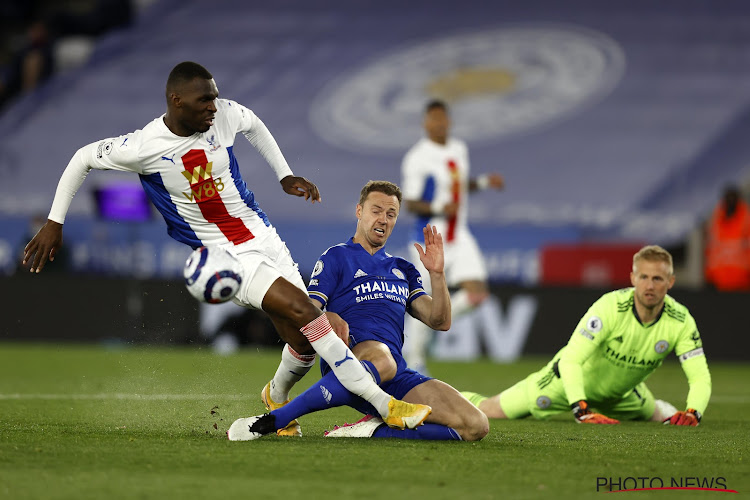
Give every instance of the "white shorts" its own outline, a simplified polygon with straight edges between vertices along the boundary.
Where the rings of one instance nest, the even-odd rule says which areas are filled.
[[[298,264],[294,262],[288,249],[273,227],[266,231],[252,239],[238,245],[229,244],[222,246],[236,256],[244,268],[243,279],[240,289],[233,299],[234,303],[247,308],[261,309],[262,301],[271,285],[281,276],[302,290],[307,294],[307,289],[298,268]]]
[[[457,232],[455,239],[449,244],[444,243],[446,281],[449,287],[458,287],[463,281],[476,281],[487,282],[488,275],[482,254],[476,241],[471,233],[466,230]],[[431,285],[428,278],[428,274],[421,262],[417,251],[412,244],[409,248],[411,261],[422,275],[425,291],[431,294]],[[420,245],[424,246],[424,242],[420,241]]]

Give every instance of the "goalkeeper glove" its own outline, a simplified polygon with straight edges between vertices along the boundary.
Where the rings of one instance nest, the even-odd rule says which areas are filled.
[[[679,411],[670,417],[664,420],[662,424],[666,425],[696,426],[698,426],[702,417],[701,413],[694,409],[689,408],[685,411]]]
[[[610,418],[601,414],[592,412],[589,408],[589,406],[586,400],[579,400],[579,401],[571,405],[573,413],[577,422],[579,423],[600,424],[619,424],[618,420]]]

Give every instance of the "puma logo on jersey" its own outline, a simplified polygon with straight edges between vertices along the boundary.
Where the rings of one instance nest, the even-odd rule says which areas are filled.
[[[175,164],[174,159],[173,159],[175,155],[174,153],[171,157],[161,156],[162,161],[163,160],[173,162],[171,163]]]

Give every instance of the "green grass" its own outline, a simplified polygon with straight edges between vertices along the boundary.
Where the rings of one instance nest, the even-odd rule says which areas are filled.
[[[624,423],[618,426],[577,426],[568,414],[548,420],[493,421],[490,434],[480,443],[323,439],[323,431],[338,423],[359,419],[355,411],[341,408],[301,418],[304,435],[301,439],[270,437],[247,443],[229,443],[223,433],[235,418],[264,412],[258,394],[275,370],[280,352],[248,350],[222,358],[204,349],[132,348],[109,350],[100,347],[0,344],[0,498],[89,499],[141,498],[145,499],[318,498],[576,498],[596,497],[597,477],[659,477],[669,486],[670,478],[723,478],[727,488],[750,494],[748,457],[750,401],[750,367],[740,364],[711,363],[713,398],[700,428],[673,428],[651,423]],[[459,388],[494,394],[541,366],[546,359],[529,359],[506,366],[483,361],[475,363],[432,363],[432,374]],[[678,363],[668,363],[656,372],[648,383],[654,394],[682,408],[688,386]],[[631,492],[627,498],[723,498],[728,494],[700,491]],[[297,389],[302,389],[318,378],[316,368]]]

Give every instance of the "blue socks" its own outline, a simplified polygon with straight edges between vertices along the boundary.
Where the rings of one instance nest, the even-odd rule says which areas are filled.
[[[283,428],[293,420],[304,415],[317,411],[340,406],[350,406],[359,410],[378,415],[374,408],[364,400],[348,391],[337,379],[333,371],[329,371],[325,376],[285,406],[271,412],[276,418],[276,425],[277,429]],[[367,371],[372,374],[376,384],[380,384],[380,375],[372,363],[368,361],[360,361]]]
[[[422,440],[462,440],[458,433],[453,428],[438,424],[426,423],[415,429],[397,429],[391,428],[386,425],[382,425],[376,429],[372,437],[387,438],[413,439]]]
[[[309,413],[340,406],[350,406],[365,414],[379,415],[377,411],[366,401],[348,391],[337,379],[333,371],[329,371],[319,381],[281,408],[270,412],[275,417],[275,425],[277,429],[284,428],[293,420]],[[455,430],[443,425],[427,423],[415,429],[393,429],[384,424],[374,431],[373,437],[428,440],[462,440]],[[370,361],[359,361],[372,376],[378,386],[381,381],[379,373]]]

